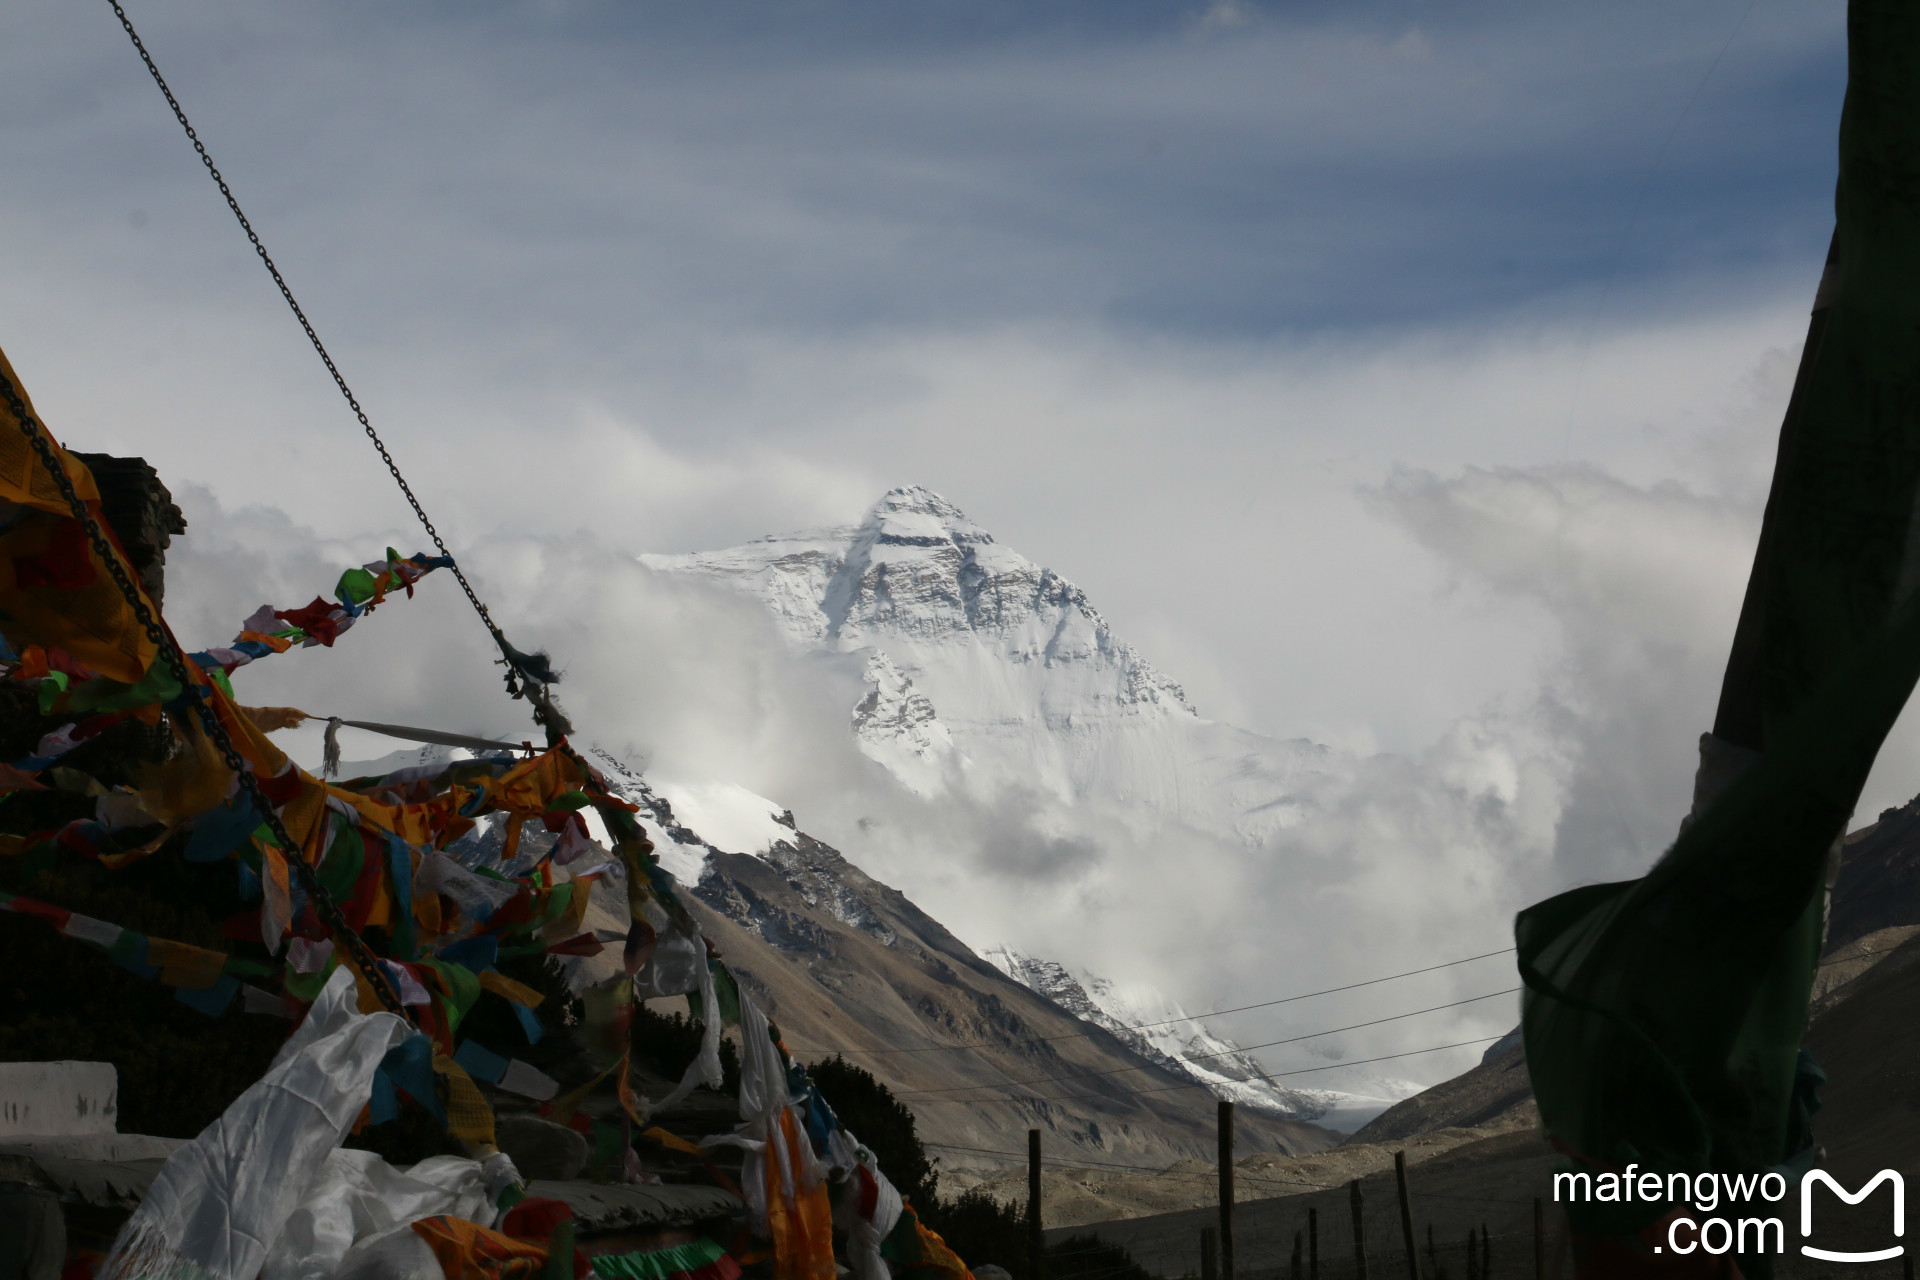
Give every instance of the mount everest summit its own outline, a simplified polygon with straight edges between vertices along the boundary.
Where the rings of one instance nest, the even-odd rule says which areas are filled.
[[[1069,875],[1108,843],[1132,840],[1164,847],[1168,861],[1194,856],[1241,862],[1314,812],[1350,774],[1340,753],[1304,740],[1278,740],[1202,718],[1179,685],[1121,640],[1075,584],[999,543],[950,502],[923,487],[905,487],[888,492],[858,523],[704,552],[638,557],[656,572],[713,583],[758,601],[792,651],[857,663],[864,690],[847,714],[860,752],[904,791],[928,802],[959,798],[989,813],[1015,810],[1050,841],[1035,862],[1057,855]],[[1138,1054],[1225,1097],[1274,1115],[1353,1127],[1416,1087],[1379,1077],[1340,1080],[1349,1091],[1282,1086],[1231,1042],[1210,1032],[1147,982],[1116,983],[1033,953],[1032,939],[990,936],[971,916],[961,931],[999,971],[1081,1019],[1106,1029]],[[698,832],[716,824],[741,828],[741,841],[776,848],[782,837],[769,826],[773,805],[720,782],[682,788],[673,802]],[[902,885],[945,921],[955,884],[944,895],[929,879],[927,862],[886,861],[899,830],[875,833],[864,816],[855,827],[826,835],[863,867]]]
[[[1303,816],[1314,782],[1328,771],[1331,752],[1305,740],[1279,741],[1199,717],[1182,689],[1116,635],[1075,584],[1001,545],[942,496],[917,486],[892,490],[856,525],[766,539],[721,551],[639,557],[651,569],[712,580],[761,600],[793,648],[856,654],[865,659],[866,696],[852,712],[860,750],[917,793],[934,794],[958,786],[986,795],[1009,788],[1036,789],[1055,800],[1143,810],[1253,845]]]

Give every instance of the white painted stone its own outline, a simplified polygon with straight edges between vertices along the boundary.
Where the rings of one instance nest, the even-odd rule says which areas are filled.
[[[117,1127],[117,1071],[111,1063],[72,1061],[0,1063],[0,1138],[116,1133]]]

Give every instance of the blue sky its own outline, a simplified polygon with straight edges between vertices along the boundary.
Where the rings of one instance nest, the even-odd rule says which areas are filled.
[[[314,9],[136,5],[133,12],[205,135],[311,296],[363,291],[394,324],[432,326],[447,343],[469,336],[448,313],[498,307],[496,336],[580,335],[582,317],[640,313],[589,340],[577,358],[616,357],[670,316],[775,329],[974,324],[1036,318],[1090,320],[1152,332],[1246,336],[1697,306],[1705,296],[1765,287],[1819,255],[1830,219],[1832,142],[1844,72],[1837,5],[1724,0],[1699,6],[1522,4],[1202,5],[331,5]],[[42,2],[15,6],[6,55],[7,157],[36,196],[9,211],[164,289],[178,279],[124,260],[162,256],[223,274],[247,267],[105,8]]]

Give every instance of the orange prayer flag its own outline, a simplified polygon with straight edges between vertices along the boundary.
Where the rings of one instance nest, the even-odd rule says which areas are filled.
[[[518,1240],[472,1222],[445,1214],[412,1222],[412,1229],[427,1243],[440,1264],[446,1280],[536,1280],[544,1271],[549,1251],[541,1246]]]
[[[782,1108],[779,1121],[781,1141],[768,1141],[762,1151],[764,1186],[774,1257],[773,1280],[836,1280],[837,1270],[832,1250],[832,1211],[824,1181],[806,1188],[798,1144],[807,1141],[793,1123],[791,1108]],[[787,1168],[779,1168],[783,1151]]]
[[[97,673],[128,684],[139,683],[157,657],[157,651],[69,507],[56,482],[4,397],[0,397],[0,499],[28,509],[0,535],[0,616],[6,619],[5,633],[17,650],[28,643],[58,647]],[[53,451],[60,468],[94,517],[119,565],[134,584],[136,595],[158,616],[100,514],[98,489],[88,469],[60,446],[41,422],[37,431]],[[39,421],[18,375],[0,351],[0,374],[14,387],[35,422]]]

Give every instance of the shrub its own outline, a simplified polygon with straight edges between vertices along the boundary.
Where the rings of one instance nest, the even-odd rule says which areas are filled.
[[[1004,1267],[1015,1280],[1029,1280],[1026,1212],[975,1188],[948,1200],[939,1197],[937,1160],[930,1159],[918,1137],[914,1114],[870,1073],[838,1056],[808,1067],[816,1086],[847,1128],[875,1153],[883,1171],[922,1217],[970,1267],[990,1263]],[[1123,1246],[1107,1243],[1090,1234],[1077,1236],[1046,1248],[1046,1280],[1151,1280]]]

